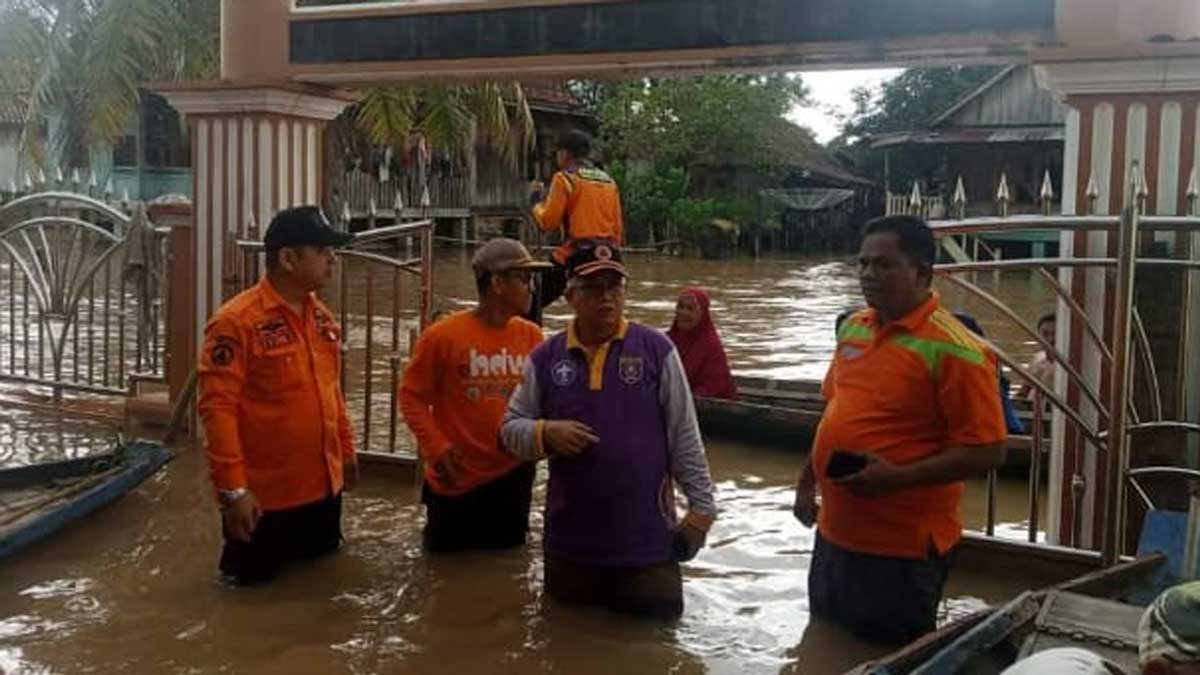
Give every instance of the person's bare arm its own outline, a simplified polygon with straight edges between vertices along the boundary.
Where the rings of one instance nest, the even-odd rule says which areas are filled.
[[[811,454],[805,460],[804,465],[797,479],[795,490],[795,498],[793,508],[794,515],[800,523],[807,527],[811,527],[816,523],[818,512],[816,475],[812,465]]]
[[[1006,455],[1006,444],[1000,443],[986,446],[961,446],[948,448],[923,460],[905,465],[896,465],[869,453],[864,453],[868,463],[863,470],[834,482],[849,487],[857,493],[868,495],[884,494],[911,487],[953,483],[982,475],[1002,465]]]

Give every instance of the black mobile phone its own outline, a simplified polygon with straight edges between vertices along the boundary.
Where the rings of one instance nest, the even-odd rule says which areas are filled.
[[[835,450],[826,468],[826,476],[832,479],[838,479],[853,475],[864,469],[867,464],[867,459],[864,455],[841,450]]]

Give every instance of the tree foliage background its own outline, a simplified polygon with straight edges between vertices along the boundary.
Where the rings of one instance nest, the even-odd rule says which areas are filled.
[[[701,170],[729,165],[766,167],[770,162],[768,130],[794,107],[808,102],[808,91],[800,77],[792,75],[753,76],[715,75],[677,79],[647,79],[622,83],[580,82],[572,84],[573,93],[599,118],[604,157],[621,186],[632,241],[646,241],[653,234],[659,241],[671,231],[693,241],[713,218],[720,217],[744,222],[753,216],[753,206],[744,195],[714,193],[694,180]]]
[[[121,137],[140,99],[140,87],[147,82],[215,79],[219,73],[220,35],[219,0],[0,0],[0,93],[23,118],[18,151],[22,166],[89,166],[89,151]],[[513,162],[533,138],[533,120],[519,84],[484,83],[466,85],[395,87],[368,89],[359,105],[334,125],[333,136],[344,141],[348,150],[363,135],[372,143],[403,148],[418,134],[434,147],[459,155],[474,141],[494,148]],[[46,118],[53,116],[61,121],[49,144],[43,142]]]
[[[219,61],[219,12],[217,0],[8,0],[0,5],[0,92],[24,119],[18,147],[20,160],[44,164],[48,152],[60,156],[72,166],[86,165],[89,148],[97,144],[110,142],[120,135],[139,101],[139,86],[146,81],[207,78],[216,75]],[[38,132],[51,112],[61,117],[61,132],[51,139],[53,147],[45,147]]]

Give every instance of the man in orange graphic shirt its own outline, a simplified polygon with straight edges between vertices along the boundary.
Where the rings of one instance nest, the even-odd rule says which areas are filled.
[[[311,558],[334,551],[340,544],[341,493],[354,487],[359,473],[339,379],[341,330],[327,307],[314,294],[329,281],[334,267],[334,250],[348,243],[352,236],[334,231],[316,206],[283,210],[270,222],[265,237],[267,275],[254,286],[233,298],[218,310],[207,326],[198,368],[199,410],[205,432],[210,473],[220,501],[225,542],[219,569],[239,584],[269,580],[290,560]]]
[[[559,139],[556,159],[560,170],[553,175],[548,196],[533,207],[532,216],[541,229],[547,232],[561,232],[563,242],[552,255],[553,268],[541,276],[538,293],[530,315],[539,319],[542,310],[563,295],[567,282],[566,262],[575,249],[576,242],[590,240],[616,247],[624,246],[624,222],[618,186],[610,176],[591,162],[592,142],[588,134],[579,130],[569,130]],[[540,184],[534,198],[540,200]]]
[[[406,422],[417,438],[425,469],[422,500],[426,507],[426,522],[422,541],[429,552],[448,552],[486,548],[503,548],[521,545],[526,539],[535,464],[521,462],[498,447],[502,419],[511,393],[521,381],[527,357],[544,338],[538,326],[520,317],[530,309],[532,274],[550,264],[536,262],[518,241],[500,238],[491,240],[477,251],[472,264],[479,296],[477,308],[449,315],[428,328],[419,340],[405,372],[400,395],[400,406]]]

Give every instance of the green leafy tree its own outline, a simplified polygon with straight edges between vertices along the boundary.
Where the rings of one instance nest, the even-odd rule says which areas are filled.
[[[357,123],[374,144],[404,148],[415,135],[423,136],[432,146],[461,157],[476,143],[493,148],[514,165],[535,138],[534,120],[520,84],[486,82],[467,85],[391,87],[369,89],[353,115]]]
[[[622,83],[571,83],[573,93],[599,114],[604,152],[621,187],[631,242],[646,242],[652,234],[657,241],[674,233],[690,243],[700,244],[715,217],[745,223],[754,217],[753,204],[744,198],[698,183],[694,178],[720,166],[752,166],[759,175],[770,175],[770,165],[779,160],[766,145],[772,130],[792,108],[807,103],[808,92],[801,79],[795,76],[743,76],[715,75],[682,79],[644,80]]]
[[[91,148],[119,138],[139,102],[140,86],[149,81],[214,79],[219,73],[219,0],[1,0],[0,5],[0,95],[12,98],[24,116],[18,151],[21,162],[47,166],[50,154],[69,166],[86,166]],[[368,90],[359,106],[346,117],[338,138],[351,139],[355,134],[346,128],[356,123],[370,141],[401,147],[419,133],[433,146],[453,152],[464,152],[473,141],[493,147],[514,162],[533,137],[532,117],[519,84],[480,83],[471,85],[394,87]],[[49,148],[42,145],[44,121],[52,115],[62,120]]]
[[[676,166],[687,170],[700,165],[716,165],[736,160],[740,164],[752,164],[765,157],[763,139],[768,125],[780,119],[795,106],[807,101],[807,89],[798,77],[782,75],[766,76],[742,76],[714,75],[686,79],[644,80],[626,83],[604,94],[600,101],[601,129],[607,155],[615,160],[647,162],[654,165]]]

